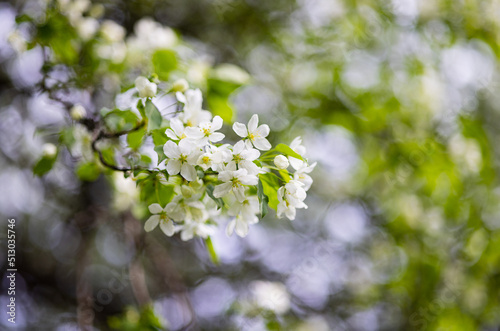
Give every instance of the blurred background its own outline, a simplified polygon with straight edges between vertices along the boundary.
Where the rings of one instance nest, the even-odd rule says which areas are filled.
[[[31,0],[0,3],[0,207],[2,248],[6,246],[7,218],[16,218],[17,248],[17,330],[88,330],[361,330],[498,330],[500,325],[500,185],[498,177],[500,152],[499,48],[500,36],[500,0],[388,0],[221,0],[61,1],[57,3]],[[310,161],[318,161],[307,200],[308,209],[299,211],[296,220],[276,219],[273,212],[251,228],[247,238],[226,237],[223,225],[212,240],[221,261],[217,267],[210,260],[201,240],[181,241],[179,237],[167,238],[159,230],[146,235],[141,227],[147,216],[133,181],[80,161],[90,154],[89,134],[82,125],[69,136],[80,138],[72,150],[60,149],[52,171],[42,177],[32,175],[45,143],[61,143],[60,129],[72,122],[65,108],[68,103],[82,103],[90,115],[112,105],[116,95],[139,74],[147,74],[154,42],[177,53],[178,75],[201,87],[207,95],[207,109],[224,109],[227,116],[245,123],[254,112],[271,127],[271,141],[289,143],[297,135],[302,136]],[[73,22],[72,14],[79,12],[99,20],[110,20],[124,27],[125,43],[85,36],[86,29]],[[229,80],[238,83],[224,95],[212,87],[222,63],[236,70]],[[52,47],[59,64],[48,62],[43,43]],[[145,35],[137,22],[160,22]],[[0,306],[5,307],[7,280],[3,276]],[[6,248],[1,249],[2,270],[6,270]],[[3,316],[0,328],[13,328]],[[62,16],[47,14],[52,5]],[[60,85],[62,94],[53,91]]]

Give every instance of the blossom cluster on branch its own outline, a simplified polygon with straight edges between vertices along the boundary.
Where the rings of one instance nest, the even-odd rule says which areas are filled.
[[[171,201],[164,205],[157,202],[150,205],[149,210],[152,215],[145,223],[145,231],[151,231],[158,226],[168,237],[179,231],[182,239],[187,240],[197,236],[206,238],[213,232],[217,217],[223,213],[233,218],[226,227],[226,233],[230,236],[233,232],[242,237],[247,236],[249,225],[259,222],[259,216],[265,216],[268,205],[277,211],[278,218],[284,215],[292,221],[296,215],[296,209],[308,208],[304,201],[313,179],[308,175],[314,168],[316,163],[310,165],[305,158],[305,150],[300,137],[295,138],[289,146],[280,144],[273,149],[271,144],[267,138],[270,132],[269,126],[265,124],[259,125],[258,115],[253,115],[247,124],[236,122],[232,125],[233,132],[241,139],[234,144],[224,143],[225,135],[219,131],[223,126],[223,119],[202,108],[202,92],[198,89],[188,89],[184,91],[177,91],[175,96],[180,107],[175,117],[170,119],[165,130],[165,141],[162,147],[164,159],[159,155],[160,164],[154,169],[166,177],[162,182],[166,185],[175,185]],[[147,103],[157,93],[157,85],[144,77],[138,77],[136,81],[136,88],[140,97],[145,98]]]
[[[95,181],[103,174],[119,172],[135,181],[139,195],[132,195],[127,206],[131,209],[134,204],[142,206],[138,218],[144,218],[147,205],[151,215],[145,223],[145,231],[151,231],[158,227],[169,237],[178,232],[184,241],[196,236],[206,238],[212,234],[221,218],[231,218],[225,233],[246,236],[250,225],[256,223],[267,214],[269,208],[274,209],[279,217],[285,216],[291,220],[295,219],[297,209],[308,208],[304,202],[312,181],[309,175],[316,165],[308,163],[300,136],[293,140],[290,145],[278,144],[273,147],[269,140],[270,130],[268,125],[259,123],[258,115],[253,115],[247,123],[231,123],[236,111],[230,101],[231,94],[250,80],[249,74],[235,65],[223,64],[213,67],[194,46],[182,41],[171,29],[149,18],[143,18],[135,24],[133,33],[129,35],[119,23],[103,18],[103,7],[86,0],[59,0],[47,2],[43,7],[44,15],[33,13],[18,15],[16,28],[11,34],[10,43],[19,55],[32,49],[39,50],[43,58],[42,79],[35,90],[60,103],[72,120],[70,125],[61,125],[57,143],[46,143],[41,157],[33,168],[34,175],[43,176],[54,167],[64,146],[76,162],[75,173],[83,181]],[[156,105],[165,97],[174,101],[175,112],[167,114]],[[105,98],[94,98],[95,88],[102,88]],[[215,113],[203,109],[202,89],[207,104]],[[138,72],[155,72],[150,77],[136,76]],[[118,99],[127,93],[133,97],[122,103]],[[67,32],[63,36],[55,32],[63,26]],[[232,129],[223,127],[224,123],[232,125]],[[131,77],[135,78],[135,86],[131,84]],[[125,91],[115,98],[118,91]]]

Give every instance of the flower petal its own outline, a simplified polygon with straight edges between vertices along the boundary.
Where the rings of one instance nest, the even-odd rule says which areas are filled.
[[[244,138],[248,136],[248,132],[246,127],[244,124],[237,122],[236,121],[233,125],[233,129],[236,134],[241,137]]]
[[[187,163],[183,163],[181,167],[181,171],[180,172],[182,176],[183,177],[187,180],[189,181],[193,181],[197,179],[197,174],[195,168]]]
[[[209,140],[212,142],[218,142],[222,140],[225,136],[225,135],[221,133],[215,132],[216,133],[212,133],[209,137]]]
[[[253,143],[256,148],[260,150],[270,150],[272,146],[266,138],[256,138],[254,142]]]
[[[245,193],[245,188],[242,186],[238,186],[240,187],[235,187],[234,186],[233,191],[236,197],[239,202],[242,202],[246,200]]]
[[[174,140],[178,140],[179,138],[174,132],[171,128],[167,129],[165,133],[166,133],[167,137]]]
[[[218,175],[218,179],[223,182],[228,182],[232,179],[233,175],[233,171],[229,170],[225,170],[227,171],[221,171]]]
[[[254,114],[251,118],[248,123],[248,131],[251,133],[255,132],[257,128],[259,119],[257,114]]]
[[[257,159],[260,155],[260,152],[257,150],[253,148],[250,149],[242,151],[241,156],[244,159],[249,161],[253,161]]]
[[[180,92],[177,92],[176,95],[177,100],[182,103],[186,104],[187,102],[187,100],[184,94]]]
[[[241,237],[246,237],[247,233],[248,235],[248,230],[249,228],[248,223],[241,219],[242,218],[237,217],[236,219],[236,223],[235,230],[236,234]]]
[[[222,118],[218,115],[214,117],[212,123],[212,132],[218,130],[222,128],[223,122]]]
[[[167,141],[164,146],[163,149],[164,152],[167,157],[171,159],[175,159],[179,158],[180,154],[180,151],[178,146],[172,141]]]
[[[240,177],[240,182],[245,185],[256,185],[258,184],[258,180],[257,176],[253,175],[248,175]]]
[[[158,203],[154,203],[150,205],[149,204],[148,210],[153,214],[158,214],[162,212],[163,210],[163,208]]]
[[[188,127],[185,129],[185,133],[187,137],[194,139],[200,139],[204,137],[204,133],[197,127]]]
[[[191,152],[195,147],[194,143],[192,141],[185,139],[184,139],[179,142],[179,148],[180,154],[189,155]]]
[[[160,216],[158,215],[152,215],[145,223],[144,228],[146,232],[149,232],[153,230],[158,224],[160,220]]]
[[[241,153],[245,148],[245,142],[242,140],[236,143],[233,148],[233,154],[236,155]]]
[[[226,234],[229,238],[231,236],[234,231],[236,220],[234,220],[230,221],[227,225],[226,230]]]
[[[171,236],[175,233],[175,228],[173,222],[170,220],[166,220],[168,221],[160,222],[160,228],[165,234],[166,235],[170,237]]]
[[[270,129],[268,125],[264,124],[264,125],[259,126],[256,131],[256,134],[259,136],[264,138],[268,136],[270,131]]]
[[[230,191],[232,187],[232,183],[223,183],[223,184],[216,185],[213,193],[214,197],[219,198],[220,198],[228,194]]]
[[[179,173],[181,169],[181,161],[172,159],[168,161],[167,166],[166,168],[169,175],[175,175]]]
[[[180,138],[182,135],[184,131],[184,126],[181,120],[177,118],[174,118],[170,120],[170,125],[173,130],[178,137]]]

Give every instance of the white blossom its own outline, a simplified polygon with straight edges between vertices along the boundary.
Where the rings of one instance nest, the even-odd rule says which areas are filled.
[[[101,25],[101,32],[104,38],[108,40],[110,42],[117,42],[122,41],[125,36],[126,31],[125,30],[122,26],[113,21],[109,20],[105,20]]]
[[[168,160],[166,168],[169,175],[175,175],[180,173],[182,177],[189,181],[196,180],[197,176],[196,171],[194,167],[197,161],[200,154],[200,151],[195,148],[192,144],[185,140],[181,140],[177,146],[173,141],[168,140],[165,145],[163,149],[165,154],[168,158]]]
[[[198,89],[194,90],[190,89],[183,93],[179,92],[176,93],[176,97],[178,101],[184,104],[183,112],[180,114],[179,118],[188,126],[196,126],[201,123],[210,121],[212,118],[212,114],[208,111],[202,109],[202,92]]]
[[[223,182],[223,183],[216,186],[213,193],[216,198],[220,198],[226,195],[232,191],[240,203],[246,200],[245,193],[246,188],[245,185],[257,185],[259,179],[254,175],[249,175],[246,169],[242,169],[236,170],[235,164],[228,164],[224,171],[221,171],[218,176],[218,179]]]
[[[307,208],[307,205],[303,202],[307,195],[305,191],[301,182],[294,180],[292,180],[286,184],[278,189],[278,197],[279,203],[277,207],[277,216],[281,217],[284,213],[287,218],[294,221],[296,214],[296,208]]]
[[[174,46],[177,42],[177,37],[174,31],[170,28],[164,26],[148,17],[145,17],[137,22],[134,27],[135,36],[130,37],[127,42],[129,43],[131,47],[140,51],[145,51],[170,48]]]
[[[249,175],[255,175],[259,173],[261,169],[253,162],[260,156],[260,152],[252,147],[248,148],[243,141],[239,141],[239,142],[235,144],[231,153],[231,158],[228,162],[228,165],[231,165],[231,167],[236,169],[237,165],[239,169],[246,169]]]
[[[279,282],[259,281],[253,281],[250,285],[252,295],[254,302],[257,306],[274,312],[277,314],[283,314],[287,312],[290,308],[290,295],[287,290],[285,285]]]
[[[175,81],[172,86],[172,90],[176,92],[184,92],[189,88],[189,84],[188,83],[185,79],[182,78]]]
[[[316,162],[311,165],[310,166],[305,163],[304,162],[302,167],[296,170],[293,176],[294,180],[301,182],[304,186],[304,191],[308,191],[311,186],[313,182],[312,178],[307,174],[311,173],[313,171],[317,163]]]
[[[86,109],[80,104],[75,104],[70,110],[70,116],[75,120],[80,120],[86,116]]]
[[[223,161],[225,157],[224,150],[213,145],[207,145],[207,151],[200,155],[197,161],[197,165],[201,167],[205,171],[210,168],[215,171],[219,171],[223,166]]]
[[[306,153],[306,149],[302,144],[302,139],[299,135],[291,142],[290,147],[292,150],[301,156],[304,156]],[[304,167],[305,162],[301,160],[291,156],[288,156],[288,159],[292,167],[297,170]]]
[[[54,144],[50,143],[45,143],[42,148],[43,154],[46,157],[52,158],[53,157],[57,154],[57,148]]]
[[[16,30],[15,30],[10,33],[8,37],[8,41],[9,43],[16,53],[23,53],[27,48],[27,41],[23,36],[20,31]]]
[[[277,155],[274,159],[274,163],[278,169],[282,170],[288,168],[289,164],[289,162],[287,158],[283,155]]]
[[[224,134],[215,131],[219,130],[222,126],[223,122],[222,118],[219,116],[215,116],[211,122],[204,122],[200,123],[197,127],[187,127],[185,131],[187,137],[195,141],[199,146],[203,146],[210,142],[214,143],[220,141],[224,138]]]
[[[148,97],[153,97],[156,95],[157,89],[157,85],[154,83],[149,81],[146,77],[140,76],[136,78],[135,82],[135,86],[138,91],[141,98]]]
[[[127,52],[127,48],[124,42],[116,42],[111,44],[102,44],[97,47],[97,53],[99,57],[112,61],[114,63],[121,63],[125,59]]]
[[[240,203],[236,201],[231,206],[228,211],[228,215],[236,217],[233,220],[229,222],[226,228],[226,233],[228,236],[232,235],[233,231],[240,237],[245,237],[248,233],[249,224],[254,224],[258,222],[259,218],[255,215],[259,213],[259,199],[255,196],[248,196],[244,201]]]
[[[99,23],[95,18],[89,17],[82,17],[77,21],[76,26],[77,31],[80,37],[85,41],[92,39],[98,30],[99,28]]]
[[[170,121],[170,127],[172,128],[167,129],[165,133],[170,139],[175,140],[181,140],[186,138],[187,137],[185,133],[185,128],[182,122],[182,121],[177,118],[172,118]]]
[[[158,203],[154,203],[148,207],[149,211],[153,214],[146,222],[144,226],[146,232],[149,232],[156,228],[159,224],[160,228],[167,236],[171,236],[174,234],[175,230],[174,224],[172,220],[169,216],[169,212],[174,212],[174,210],[169,203],[164,209]]]
[[[257,114],[254,114],[251,118],[248,123],[248,127],[241,123],[237,122],[233,123],[233,129],[237,135],[243,138],[247,138],[247,146],[251,147],[251,145],[260,150],[268,150],[272,147],[268,140],[264,137],[267,137],[270,131],[269,126],[265,124],[258,126],[259,119]]]

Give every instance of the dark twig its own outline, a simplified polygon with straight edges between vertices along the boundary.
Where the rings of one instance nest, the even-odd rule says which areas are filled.
[[[100,162],[105,166],[113,170],[117,171],[126,172],[134,170],[133,168],[125,167],[120,167],[110,163],[105,160],[101,150],[97,149],[97,143],[99,140],[116,138],[121,136],[127,134],[137,131],[144,127],[145,123],[144,121],[132,129],[111,133],[106,132],[101,130],[93,140],[91,146],[93,151],[97,153],[99,157]],[[147,169],[143,170],[151,171]]]

